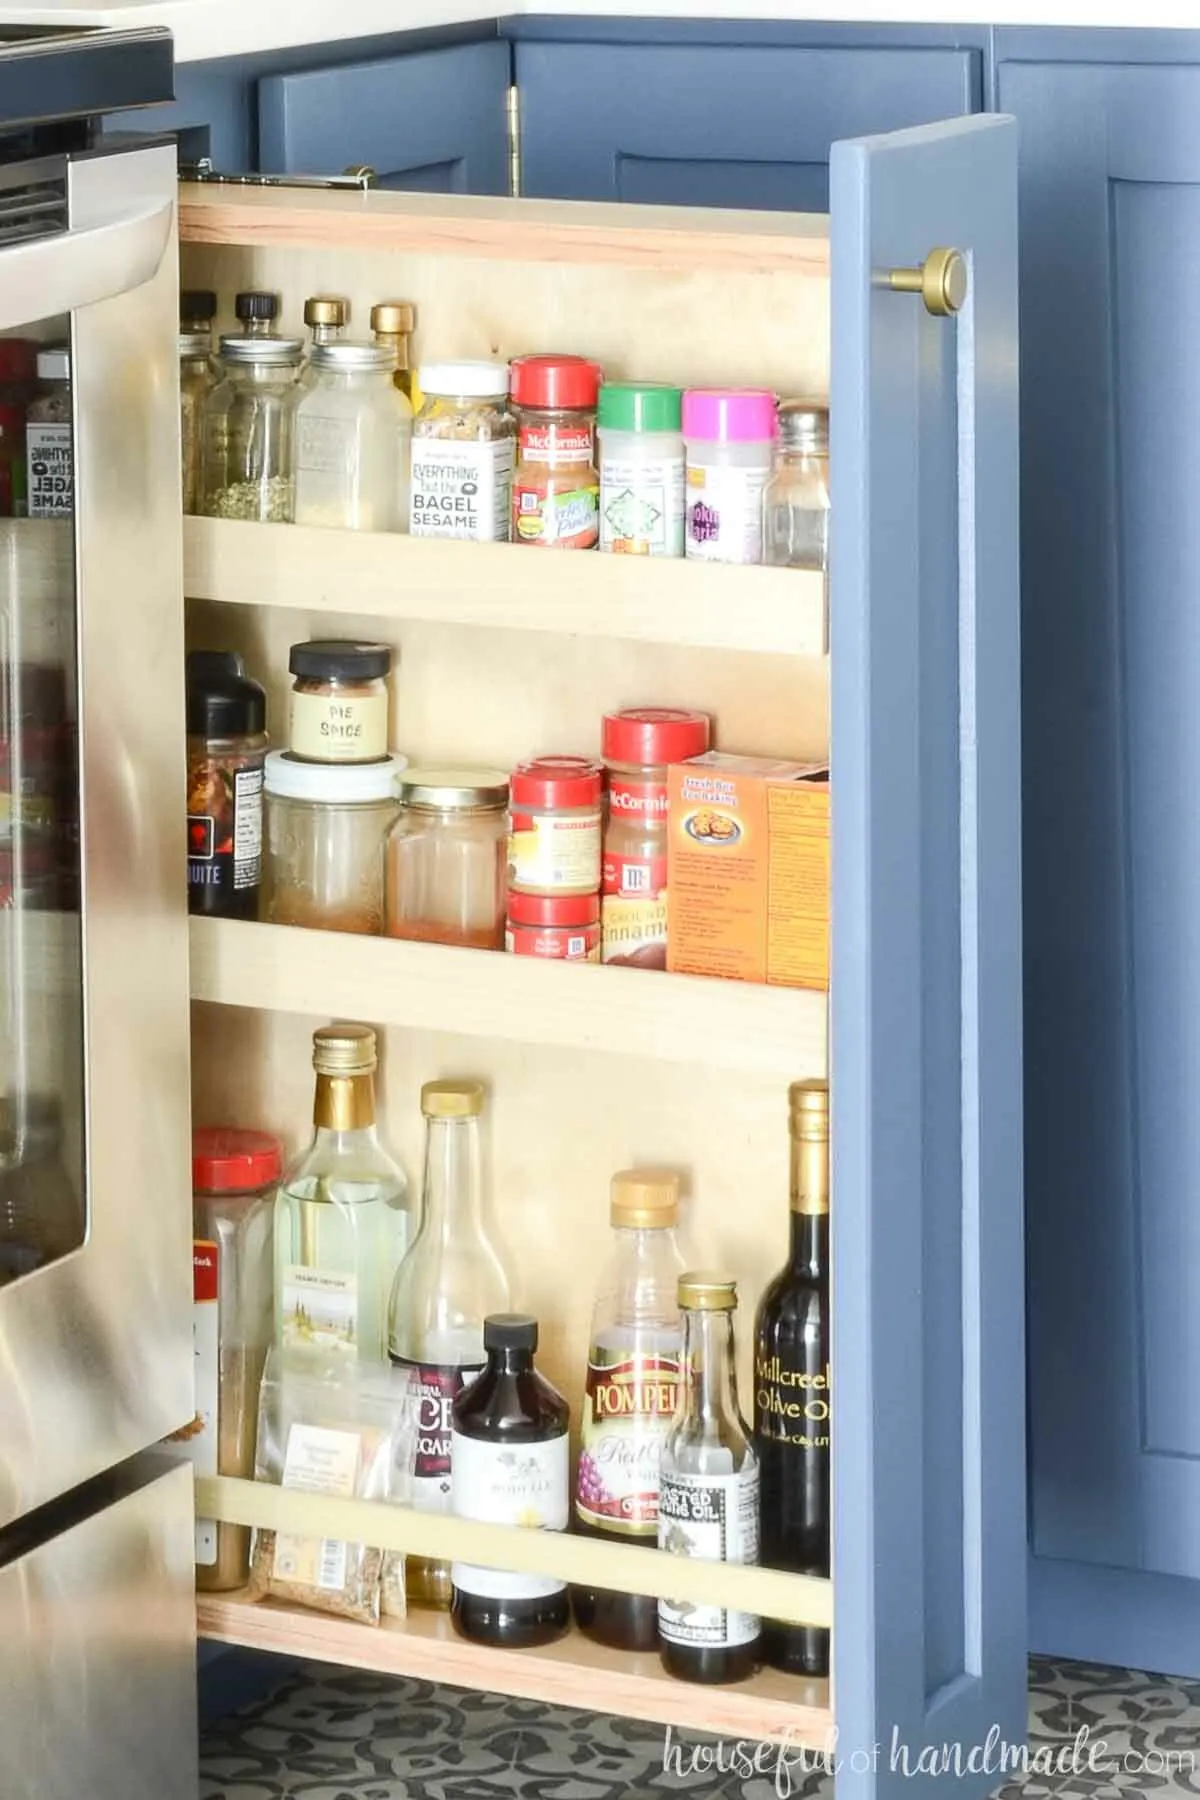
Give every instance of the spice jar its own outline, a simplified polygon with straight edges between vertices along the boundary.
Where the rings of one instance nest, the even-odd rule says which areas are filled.
[[[712,731],[708,714],[680,709],[640,707],[605,715],[602,727],[602,752],[608,770],[608,813],[604,839],[602,920],[602,961],[641,968],[667,968],[668,766],[706,752]]]
[[[202,484],[206,514],[223,519],[291,522],[294,508],[294,419],[297,396],[296,379],[304,349],[300,339],[248,333],[220,337],[221,378],[204,403],[202,418]]]
[[[603,772],[599,764],[585,757],[553,756],[529,760],[519,765],[512,775],[508,869],[510,889],[527,893],[556,895],[596,893],[600,888]]]
[[[424,402],[414,427],[411,531],[414,536],[489,541],[508,541],[514,456],[515,422],[507,407],[509,365],[482,360],[422,364],[419,377]]]
[[[0,338],[0,517],[21,517],[27,513],[28,477],[26,442],[26,411],[36,391],[38,345],[34,341],[18,338]]]
[[[295,520],[298,524],[356,530],[396,532],[407,528],[412,414],[410,404],[392,383],[393,360],[387,347],[338,339],[315,346],[296,412]]]
[[[415,324],[415,311],[412,305],[404,302],[389,301],[375,304],[370,312],[370,325],[374,341],[390,350],[393,357],[393,383],[414,406],[412,375],[409,362],[409,339]]]
[[[214,360],[211,325],[216,312],[216,295],[209,291],[191,290],[180,295],[180,329],[178,343],[181,405],[181,473],[183,509],[186,515],[202,512],[201,463],[201,428],[204,404],[220,376]]]
[[[291,693],[289,719],[289,748],[293,759],[320,763],[367,763],[387,757],[389,732],[387,679],[391,666],[391,652],[385,645],[337,640],[316,640],[291,646],[288,671],[295,677]]]
[[[233,665],[222,669],[214,657],[189,661],[186,701],[187,753],[188,904],[190,913],[252,920],[258,917],[262,859],[263,768],[267,750],[265,691]]]
[[[512,483],[512,539],[514,543],[580,550],[594,548],[599,536],[599,475],[594,462],[594,423],[601,372],[597,364],[581,356],[530,355],[515,358],[511,365],[511,393],[518,424],[518,457]]]
[[[254,1479],[259,1387],[273,1328],[273,1236],[274,1190],[281,1174],[282,1156],[280,1142],[265,1133],[215,1128],[192,1132],[194,1325],[196,1412],[185,1441],[197,1474]],[[196,1585],[204,1591],[224,1591],[244,1585],[249,1572],[250,1528],[198,1518],[195,1525]]]
[[[386,934],[399,938],[493,950],[504,948],[508,778],[503,772],[485,768],[414,768],[407,771],[397,787],[402,809],[391,830],[387,848]]]
[[[684,491],[685,453],[681,425],[681,390],[657,384],[606,384],[600,389],[597,424],[600,480],[600,551],[680,558],[684,552]]]
[[[756,564],[762,561],[762,495],[770,475],[777,427],[774,395],[762,390],[694,390],[684,393],[682,419],[687,448],[687,509],[686,554],[689,558],[725,563]]]
[[[554,960],[599,961],[601,948],[600,901],[597,894],[571,895],[535,895],[512,891],[508,898],[508,918],[505,946],[508,953]]]
[[[823,572],[827,569],[829,515],[828,408],[819,401],[797,399],[783,402],[778,412],[780,435],[774,471],[763,495],[764,563]]]
[[[374,763],[351,766],[302,762],[282,752],[271,752],[265,766],[266,838],[264,917],[270,923],[379,936],[384,922],[384,843],[397,811],[394,785],[407,760],[396,754]]]
[[[74,516],[73,416],[70,353],[65,345],[40,351],[37,356],[37,376],[42,389],[27,408],[26,423],[28,517],[61,518]]]

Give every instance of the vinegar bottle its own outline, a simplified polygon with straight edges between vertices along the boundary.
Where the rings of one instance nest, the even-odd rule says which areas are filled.
[[[736,1282],[720,1274],[694,1271],[679,1278],[678,1295],[683,1324],[679,1404],[660,1459],[658,1547],[674,1554],[749,1565],[758,1562],[759,1471],[757,1459],[738,1406],[734,1359],[733,1314],[737,1306]],[[759,1662],[760,1619],[755,1615],[725,1608],[659,1599],[661,1658],[669,1673],[703,1684],[733,1682],[750,1674]]]
[[[657,1541],[659,1466],[662,1445],[674,1415],[678,1383],[680,1331],[677,1285],[683,1266],[675,1235],[679,1206],[679,1178],[669,1171],[648,1169],[618,1172],[611,1184],[612,1260],[600,1287],[593,1315],[574,1504],[575,1529],[580,1533],[654,1547]],[[592,1638],[623,1649],[652,1650],[658,1645],[658,1604],[656,1598],[575,1587],[571,1594],[577,1624]]]
[[[485,1094],[481,1083],[470,1079],[427,1082],[420,1092],[426,1135],[421,1217],[417,1235],[396,1274],[389,1305],[389,1353],[391,1362],[412,1369],[419,1410],[413,1503],[417,1511],[450,1512],[452,1403],[485,1364],[483,1323],[486,1316],[509,1306],[509,1282],[483,1227],[480,1124]],[[410,1556],[406,1561],[406,1586],[410,1600],[448,1607],[451,1598],[449,1563]]]
[[[769,1567],[827,1577],[830,1571],[830,1488],[829,1099],[826,1083],[809,1080],[789,1089],[791,1150],[791,1246],[788,1262],[767,1288],[759,1305],[755,1338],[755,1441],[761,1464],[762,1491],[760,1517],[763,1560]],[[824,1628],[765,1621],[763,1637],[764,1661],[788,1672],[825,1676],[829,1668],[829,1632]]]

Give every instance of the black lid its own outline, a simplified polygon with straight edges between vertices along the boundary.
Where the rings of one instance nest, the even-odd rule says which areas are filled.
[[[391,669],[391,650],[385,645],[338,640],[316,640],[292,646],[289,655],[289,671],[294,675],[318,680],[337,679],[371,679],[385,677]]]
[[[278,296],[273,293],[258,291],[246,291],[237,294],[235,301],[235,316],[243,323],[253,321],[274,321],[277,317],[280,309]]]
[[[213,673],[196,682],[189,682],[186,703],[186,728],[189,735],[209,739],[254,736],[264,733],[266,722],[266,698],[264,689],[256,682],[244,676],[225,673]]]
[[[224,675],[241,676],[245,675],[245,663],[240,653],[230,650],[193,650],[186,655],[186,678],[188,687],[204,684],[211,677]]]
[[[518,1313],[496,1313],[485,1318],[483,1326],[483,1342],[486,1350],[524,1350],[532,1352],[538,1347],[538,1323],[532,1316]]]
[[[185,290],[180,293],[179,314],[181,321],[202,321],[210,323],[215,318],[217,310],[217,296],[212,290]]]

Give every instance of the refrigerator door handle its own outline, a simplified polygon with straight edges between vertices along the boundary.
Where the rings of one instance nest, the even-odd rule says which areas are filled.
[[[151,279],[160,266],[170,238],[174,212],[173,201],[123,211],[97,225],[5,248],[3,258],[4,281],[0,286],[0,331],[27,325],[30,320],[56,316],[133,290]]]

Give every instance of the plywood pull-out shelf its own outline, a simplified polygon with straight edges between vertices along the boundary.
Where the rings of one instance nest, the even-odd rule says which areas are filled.
[[[430,541],[399,534],[357,533],[190,518],[184,525],[184,588],[189,598],[246,606],[335,614],[367,614],[434,623],[592,636],[688,646],[820,657],[826,648],[824,582],[820,573],[762,568],[743,570],[735,593],[726,567],[678,560],[586,555],[563,559],[507,545]]]
[[[533,958],[278,926],[198,918],[191,920],[191,990],[194,1000],[316,1017],[356,1017],[383,1025],[586,1050],[597,1050],[778,1076],[787,1081],[824,1075],[826,1067],[826,996],[821,993]]]

